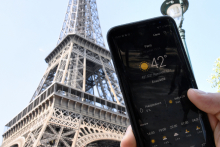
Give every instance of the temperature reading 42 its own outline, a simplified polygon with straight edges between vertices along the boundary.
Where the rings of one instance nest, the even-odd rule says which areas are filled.
[[[164,64],[164,59],[167,58],[167,55],[163,55],[165,56],[158,56],[157,58],[153,58],[152,64],[151,67],[154,67],[159,68],[160,67],[161,68],[167,66],[165,65]],[[160,66],[158,63],[156,62],[160,62]]]

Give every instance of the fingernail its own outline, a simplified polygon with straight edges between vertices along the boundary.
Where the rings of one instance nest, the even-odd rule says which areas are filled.
[[[196,89],[192,89],[193,91],[199,94],[208,94],[206,92]]]

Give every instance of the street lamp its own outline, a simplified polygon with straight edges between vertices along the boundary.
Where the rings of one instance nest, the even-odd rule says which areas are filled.
[[[192,67],[190,58],[188,50],[185,39],[185,31],[186,30],[182,29],[182,25],[184,20],[183,14],[188,10],[189,4],[188,0],[165,0],[162,5],[161,8],[161,13],[164,15],[168,15],[172,17],[176,22],[176,23],[179,28],[180,35],[184,46],[187,54],[187,56],[190,62],[191,67]]]

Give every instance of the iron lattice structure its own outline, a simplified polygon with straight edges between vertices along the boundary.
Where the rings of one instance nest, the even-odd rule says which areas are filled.
[[[113,66],[112,67],[110,52],[106,49],[104,44],[99,21],[96,2],[95,0],[70,0],[68,6],[60,36],[56,48],[44,59],[48,63],[48,67],[28,106],[16,116],[6,125],[7,130],[3,135],[3,140],[2,147],[85,147],[97,147],[101,146],[112,147],[119,146],[119,142],[122,138],[125,132],[129,122],[123,100]]]
[[[63,25],[59,38],[58,43],[59,43],[69,34],[74,33],[79,35],[103,47],[105,47],[102,34],[99,20],[97,7],[96,2],[96,0],[70,0],[68,4],[68,5],[64,21]]]

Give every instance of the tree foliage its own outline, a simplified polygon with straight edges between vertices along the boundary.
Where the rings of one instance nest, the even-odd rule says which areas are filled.
[[[220,57],[218,58],[217,59],[214,64],[214,67],[213,71],[214,69],[214,75],[213,73],[208,81],[213,84],[212,85],[213,88],[216,87],[218,88],[218,92],[220,92]]]

